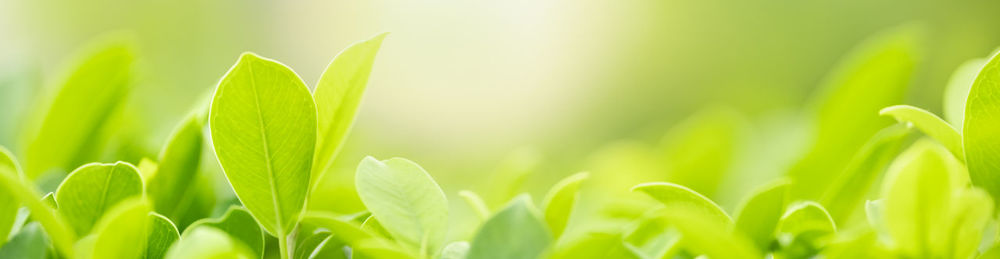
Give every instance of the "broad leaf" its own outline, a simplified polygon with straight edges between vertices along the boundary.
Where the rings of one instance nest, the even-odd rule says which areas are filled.
[[[872,115],[884,107],[902,102],[918,59],[917,32],[914,28],[905,27],[876,36],[862,44],[845,58],[841,62],[826,79],[819,93],[815,95],[810,105],[815,117],[814,135],[815,143],[799,162],[788,172],[793,183],[792,198],[817,199],[839,175],[844,169],[850,159],[867,140],[880,129],[889,125],[889,121]]]
[[[317,181],[324,171],[329,168],[338,151],[342,145],[352,125],[368,81],[376,54],[379,49],[386,34],[382,33],[371,39],[355,43],[345,49],[335,57],[326,69],[317,84],[313,96],[315,100],[318,114],[318,124],[319,130],[317,140],[315,158],[313,164],[313,183]]]
[[[184,233],[185,239],[190,232],[201,227],[210,227],[218,229],[229,235],[236,242],[240,242],[241,247],[247,248],[257,259],[264,255],[264,234],[259,226],[250,213],[245,208],[234,205],[230,207],[222,216],[218,218],[204,219],[197,221],[190,225]]]
[[[639,191],[645,193],[665,205],[667,211],[679,210],[683,210],[689,213],[696,213],[701,215],[704,220],[711,222],[716,225],[729,227],[733,223],[730,217],[716,204],[706,197],[683,186],[671,183],[659,182],[641,184],[632,188],[632,191]]]
[[[97,221],[110,209],[116,204],[130,197],[140,196],[143,192],[143,185],[141,177],[133,165],[123,162],[118,162],[114,164],[103,164],[95,163],[84,165],[70,173],[59,187],[55,194],[55,199],[59,206],[58,211],[65,216],[78,235],[84,236],[91,231]]]
[[[26,174],[33,179],[51,170],[66,172],[94,158],[99,154],[103,144],[99,137],[101,132],[117,109],[122,105],[131,87],[134,54],[130,46],[122,43],[111,43],[88,53],[58,86],[58,91],[47,108],[41,124],[28,144]]]
[[[741,205],[735,221],[735,229],[745,234],[754,241],[758,249],[765,250],[770,248],[771,243],[774,239],[776,228],[788,202],[788,196],[789,182],[785,181],[780,181],[762,187],[757,190]]]
[[[560,181],[552,188],[546,196],[543,203],[544,213],[545,220],[552,232],[554,238],[558,239],[562,234],[569,220],[578,196],[578,190],[581,183],[589,177],[589,174],[584,172],[572,175]]]
[[[466,259],[485,259],[494,258],[498,259],[515,258],[536,258],[544,252],[552,241],[551,234],[531,203],[530,197],[525,195],[517,197],[511,203],[488,220],[480,228],[471,243]]]
[[[972,183],[988,191],[992,197],[1000,197],[1000,152],[1000,133],[1000,109],[1000,55],[994,55],[982,69],[972,85],[966,105],[963,135],[963,139],[966,155],[966,162]],[[1000,199],[994,201],[1000,202]]]
[[[838,177],[822,197],[821,202],[829,211],[835,222],[845,223],[857,208],[861,207],[874,183],[883,173],[902,148],[909,131],[904,125],[894,125],[881,130],[872,137],[851,160],[847,167]]]
[[[945,89],[943,101],[944,118],[954,127],[958,130],[962,130],[964,123],[966,108],[966,103],[973,83],[986,62],[985,58],[977,58],[962,63],[953,73]]]
[[[166,253],[171,245],[180,238],[179,232],[174,223],[164,216],[153,212],[148,215],[149,224],[148,228],[148,233],[144,258],[149,259],[157,259],[164,258]]]
[[[121,202],[108,209],[108,211],[94,227],[95,240],[90,258],[119,258],[123,259],[136,258],[143,258],[147,255],[145,249],[147,245],[149,232],[152,221],[149,216],[151,210],[147,200],[139,198],[133,198]]]
[[[593,258],[607,258],[638,259],[643,258],[632,249],[624,240],[621,234],[600,233],[596,232],[594,233],[589,233],[578,239],[568,244],[566,247],[558,249],[551,258],[556,259]]]
[[[224,232],[216,228],[202,226],[191,229],[185,232],[184,238],[177,242],[169,249],[165,258],[172,259],[211,259],[222,258],[243,259],[260,258],[254,254],[240,242],[234,240]]]
[[[236,194],[240,200],[266,231],[280,237],[288,235],[294,226],[304,206],[310,179],[311,164],[316,142],[316,109],[308,89],[299,77],[289,68],[275,61],[263,58],[246,52],[221,80],[216,91],[209,116],[212,140],[220,163]]]
[[[371,157],[366,157],[361,163],[357,170],[356,182],[358,193],[364,203],[375,219],[398,240],[417,249],[426,255],[430,252],[442,248],[448,228],[448,202],[442,190],[426,171],[414,162],[400,158],[394,158],[383,161],[379,161]]]
[[[882,189],[882,196],[884,200],[884,218],[889,233],[902,255],[917,257],[933,255],[933,247],[946,242],[948,238],[947,232],[948,226],[941,222],[947,222],[954,182],[953,177],[949,175],[954,173],[957,162],[948,152],[933,142],[923,140],[916,143],[897,158],[891,165]]]
[[[907,105],[895,105],[882,109],[878,114],[892,116],[898,121],[912,125],[920,130],[925,134],[934,139],[943,145],[960,160],[964,161],[964,150],[962,144],[962,137],[956,129],[940,118],[933,114],[925,110],[915,107]]]
[[[0,247],[0,258],[35,259],[41,259],[50,258],[49,251],[49,242],[48,238],[44,233],[40,225],[36,222],[32,222],[24,227],[5,244]],[[6,237],[2,238],[6,241]]]
[[[180,125],[175,129],[161,153],[156,171],[147,181],[147,193],[151,199],[154,210],[177,223],[178,227],[182,229],[196,220],[210,216],[214,206],[215,196],[211,187],[210,178],[204,177],[198,174],[203,140],[202,133],[202,123],[196,114],[192,114]]]
[[[17,168],[8,163],[0,163],[0,189],[5,190],[31,211],[32,219],[40,223],[41,225],[59,253],[65,257],[73,258],[74,252],[74,244],[76,241],[76,235],[69,223],[58,213],[53,208],[41,201],[39,191],[32,185],[30,181],[21,175],[17,170]],[[0,147],[0,153],[8,153],[5,148]]]
[[[479,195],[474,192],[466,190],[458,191],[458,194],[469,206],[476,214],[480,220],[485,220],[489,218],[491,212],[486,203]]]

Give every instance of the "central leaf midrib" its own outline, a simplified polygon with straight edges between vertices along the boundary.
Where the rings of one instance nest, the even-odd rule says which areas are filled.
[[[106,201],[109,190],[111,184],[111,180],[117,168],[117,164],[111,166],[111,170],[107,175],[104,186],[98,204],[98,213],[103,214],[106,207]],[[94,224],[100,217],[100,215],[96,215],[99,217],[94,218],[92,224]]]
[[[277,179],[273,171],[268,142],[261,108],[259,94],[256,85],[255,75],[252,68],[252,60],[247,62],[247,68],[250,75],[250,85],[253,91],[256,112],[258,119],[258,124],[260,129],[262,142],[263,151],[268,177],[268,181],[271,193],[272,202],[275,210],[274,213],[276,221],[277,234],[280,236],[284,236],[283,225],[283,221],[281,215],[281,207],[277,197],[277,190],[276,183]]]

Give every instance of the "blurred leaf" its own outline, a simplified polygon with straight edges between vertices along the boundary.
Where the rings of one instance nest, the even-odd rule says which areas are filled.
[[[300,258],[304,259],[309,258],[338,259],[347,259],[347,255],[344,251],[343,243],[338,241],[338,239],[333,237],[329,231],[322,231],[320,232],[312,233],[300,243],[296,243],[296,250],[294,256],[291,258]]]
[[[643,258],[638,254],[626,243],[621,234],[614,234],[593,232],[595,233],[588,233],[584,236],[573,241],[563,248],[558,249],[550,258],[554,259],[599,258],[614,258],[629,259],[627,258],[638,259]]]
[[[681,239],[680,233],[675,229],[670,227],[668,222],[659,217],[663,209],[654,209],[636,221],[636,225],[625,237],[625,241],[644,258],[669,258],[680,250],[679,240]]]
[[[161,152],[156,172],[147,181],[147,194],[151,199],[154,210],[166,216],[183,229],[196,220],[210,216],[214,206],[215,196],[210,183],[200,183],[212,180],[198,174],[203,140],[202,133],[202,123],[195,113],[187,117],[174,131]]]
[[[241,259],[260,258],[254,254],[240,242],[235,241],[227,234],[216,228],[202,226],[186,231],[184,237],[173,245],[167,253],[166,258],[171,259],[209,259],[224,258]]]
[[[668,212],[676,210],[683,210],[687,213],[697,213],[705,220],[710,222],[714,225],[724,226],[728,227],[734,223],[729,216],[716,204],[706,197],[686,187],[671,183],[659,182],[641,184],[632,188],[632,191],[640,191],[647,194],[656,200],[665,205]]]
[[[894,125],[881,130],[872,137],[851,160],[847,167],[838,177],[822,197],[821,203],[827,208],[834,220],[843,225],[857,208],[861,206],[873,185],[900,151],[909,132],[906,126]]]
[[[679,231],[682,237],[680,241],[686,250],[695,254],[702,254],[712,258],[761,258],[762,254],[755,246],[752,240],[748,238],[740,232],[731,231],[731,224],[724,224],[725,222],[706,216],[705,212],[695,207],[685,206],[677,206],[663,212],[660,217]]]
[[[884,214],[884,203],[882,199],[874,200],[866,201],[865,206],[865,212],[866,220],[870,227],[875,230],[876,233],[884,237],[889,238],[888,227],[886,226]]]
[[[66,218],[78,235],[82,236],[88,234],[102,216],[116,204],[131,197],[141,196],[143,192],[143,185],[141,177],[134,166],[125,162],[118,162],[113,164],[107,164],[93,163],[82,166],[70,173],[59,187],[55,194],[55,199],[59,206],[58,211]]]
[[[147,230],[150,229],[151,221],[149,215],[151,211],[147,200],[143,198],[132,198],[116,204],[109,208],[105,216],[101,218],[94,227],[95,238],[92,253],[89,258],[119,258],[123,259],[136,258],[145,258],[148,234]]]
[[[164,258],[166,253],[171,245],[180,238],[178,230],[174,223],[164,216],[154,212],[148,213],[148,218],[150,221],[146,246],[145,259],[157,259]]]
[[[448,203],[444,193],[438,185],[426,171],[414,162],[401,158],[379,161],[371,157],[366,157],[358,167],[356,179],[357,190],[362,200],[375,219],[398,240],[416,249],[424,255],[442,248],[448,228]]]
[[[282,239],[291,232],[304,206],[310,179],[310,169],[316,141],[316,108],[308,89],[299,77],[289,68],[275,61],[263,58],[251,53],[245,53],[222,79],[219,84],[211,107],[210,120],[211,136],[220,163],[235,192],[243,204],[266,231]]]
[[[544,156],[541,151],[534,147],[521,147],[512,151],[503,158],[487,182],[488,184],[486,192],[482,193],[487,203],[488,207],[494,209],[503,206],[518,194],[522,193],[522,189],[525,181],[530,176],[537,170],[543,160]]]
[[[858,234],[848,235],[844,238],[834,240],[821,254],[824,258],[835,259],[877,258],[892,258],[888,251],[879,244],[877,233],[868,231]]]
[[[472,259],[497,258],[495,259],[522,258],[528,259],[539,257],[548,247],[552,242],[552,238],[545,224],[538,214],[527,195],[517,197],[506,207],[501,210],[483,224],[471,243],[468,253],[467,258]]]
[[[1000,55],[994,55],[982,69],[972,85],[966,106],[964,125],[964,143],[969,174],[973,183],[989,192],[992,197],[1000,197],[1000,162],[1000,155],[997,151],[1000,147],[1000,121],[996,118],[1000,117]]]
[[[28,177],[33,179],[53,169],[65,172],[97,157],[104,143],[98,139],[103,127],[107,125],[115,110],[122,105],[131,88],[134,54],[130,46],[122,42],[112,42],[90,51],[82,58],[59,86],[50,106],[46,108],[41,125],[30,139],[27,148],[27,164],[26,173]]]
[[[68,258],[73,258],[74,253],[73,248],[76,241],[76,236],[70,224],[57,212],[42,201],[41,201],[39,192],[23,175],[19,173],[15,162],[12,166],[9,152],[4,148],[0,146],[0,153],[7,157],[9,161],[4,163],[0,163],[0,189],[5,190],[16,198],[20,203],[28,208],[31,212],[33,220],[39,222],[54,245],[61,255]]]
[[[473,210],[481,221],[489,218],[491,212],[483,199],[479,195],[474,192],[466,190],[458,191],[458,194]]]
[[[313,96],[315,100],[318,117],[317,123],[319,127],[315,157],[312,168],[312,183],[317,183],[325,170],[329,168],[349,132],[354,120],[369,78],[376,54],[380,47],[384,38],[388,34],[384,33],[367,40],[355,43],[348,47],[338,54],[328,66],[317,83]]]
[[[888,115],[893,117],[898,121],[912,125],[920,130],[925,134],[943,145],[954,155],[960,160],[964,161],[964,152],[962,144],[962,137],[956,129],[940,118],[933,114],[925,110],[915,107],[907,105],[894,105],[883,109],[878,113],[882,116]]]
[[[756,243],[758,249],[765,251],[769,249],[776,232],[776,228],[788,202],[788,197],[789,181],[782,180],[777,182],[760,187],[741,205],[735,221],[735,228],[745,234]]]
[[[308,212],[304,214],[302,221],[305,224],[309,224],[329,230],[338,239],[349,245],[353,245],[357,244],[362,240],[375,238],[374,234],[353,223],[339,219],[333,214],[322,212]]]
[[[747,128],[742,117],[734,111],[727,109],[716,108],[700,112],[683,121],[668,132],[662,141],[664,152],[663,162],[667,164],[667,180],[687,187],[700,193],[710,196],[714,195],[720,183],[732,166],[738,143],[742,139],[741,130]]]
[[[820,251],[825,247],[824,239],[836,232],[836,226],[829,214],[820,204],[810,201],[796,203],[790,206],[788,210],[782,217],[779,223],[778,232],[778,236],[783,246],[781,253],[787,258],[810,258]]]
[[[141,176],[144,181],[148,185],[149,181],[154,177],[158,168],[158,163],[154,161],[144,157],[140,161],[136,166]]]
[[[949,244],[944,251],[949,251],[943,255],[953,258],[969,258],[977,253],[977,248],[983,236],[984,230],[993,213],[994,202],[986,191],[976,188],[957,191],[950,212],[950,230],[951,236],[947,239]]]
[[[578,190],[581,183],[589,177],[589,173],[584,172],[572,175],[555,184],[546,196],[543,203],[544,213],[544,218],[550,229],[554,239],[558,239],[561,235],[566,227],[578,197]]]
[[[40,225],[36,222],[31,222],[23,228],[6,243],[0,246],[0,258],[35,259],[43,259],[50,258],[49,251],[49,242],[48,238],[44,233]],[[6,241],[6,235],[3,239]]]
[[[788,174],[793,182],[792,198],[816,199],[843,170],[846,164],[868,138],[890,123],[886,120],[873,115],[881,108],[902,102],[917,60],[917,38],[919,31],[912,27],[903,27],[871,38],[857,48],[845,58],[841,62],[826,79],[822,87],[822,92],[816,95],[811,105],[815,112],[814,145]]]
[[[209,227],[217,229],[230,236],[235,242],[239,242],[241,247],[245,248],[257,258],[263,257],[264,251],[264,234],[258,224],[247,209],[233,204],[220,218],[202,219],[191,224],[184,232],[184,238],[188,238],[189,232],[201,228]]]
[[[405,259],[412,259],[421,258],[412,255],[401,249],[393,244],[373,239],[365,239],[367,240],[362,240],[352,247],[352,254],[351,258],[358,259],[380,259],[384,258]]]
[[[958,130],[962,130],[964,123],[966,108],[966,104],[973,83],[986,62],[985,58],[977,58],[962,63],[953,73],[945,89],[943,101],[944,117],[952,126]]]
[[[364,220],[361,224],[360,228],[368,232],[375,234],[375,236],[388,240],[395,240],[393,234],[386,230],[382,224],[373,216],[370,216]]]
[[[470,246],[469,242],[463,241],[453,242],[446,245],[444,249],[442,249],[441,255],[438,259],[465,259],[468,253]]]
[[[0,247],[2,247],[7,241],[12,232],[17,216],[20,203],[19,203],[14,194],[7,190],[10,188],[0,188]],[[4,148],[0,146],[0,167],[4,167],[12,170],[16,173],[20,172],[18,165],[11,153]],[[7,258],[14,258],[12,257],[4,257]]]
[[[58,209],[58,205],[56,201],[55,202],[55,197],[54,193],[50,192],[41,198],[43,199],[41,199],[43,203],[47,205],[53,209]]]
[[[885,201],[884,218],[888,231],[901,254],[905,256],[934,256],[934,248],[948,240],[947,232],[948,226],[940,223],[948,220],[953,183],[949,172],[954,169],[952,163],[958,163],[950,153],[931,141],[921,140],[905,151],[891,165],[882,189],[882,196]]]

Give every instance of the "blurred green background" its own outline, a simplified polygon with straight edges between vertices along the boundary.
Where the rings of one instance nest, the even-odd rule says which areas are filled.
[[[733,152],[719,155],[717,167],[705,172],[732,171],[712,196],[730,208],[747,189],[784,174],[809,140],[799,113],[837,61],[867,37],[905,24],[922,28],[920,58],[905,102],[940,113],[942,91],[955,67],[968,59],[985,56],[1000,45],[1000,1],[878,0],[819,1],[647,0],[524,0],[496,1],[400,0],[348,1],[206,1],[108,0],[86,1],[39,0],[25,1],[0,0],[0,144],[20,153],[26,116],[42,102],[81,46],[106,33],[126,32],[137,39],[141,73],[124,112],[130,128],[122,137],[138,140],[133,152],[154,158],[173,126],[204,99],[242,51],[251,51],[290,65],[311,86],[329,62],[344,47],[382,32],[390,32],[377,58],[357,122],[334,170],[327,174],[317,195],[309,206],[348,213],[362,208],[352,191],[354,169],[363,156],[410,158],[424,166],[446,190],[456,210],[469,212],[454,194],[462,188],[492,194],[491,188],[512,188],[511,193],[530,191],[537,199],[557,179],[579,171],[592,171],[600,186],[626,193],[635,182],[666,179],[663,158],[655,155],[663,142],[672,143],[666,154],[687,152],[709,139],[722,146],[734,143]],[[685,147],[685,124],[705,136]]]

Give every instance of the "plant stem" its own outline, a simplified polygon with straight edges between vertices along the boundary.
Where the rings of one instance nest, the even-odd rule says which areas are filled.
[[[289,259],[288,240],[287,242],[288,236],[288,235],[281,234],[278,238],[279,244],[279,248],[280,258],[283,259]]]

